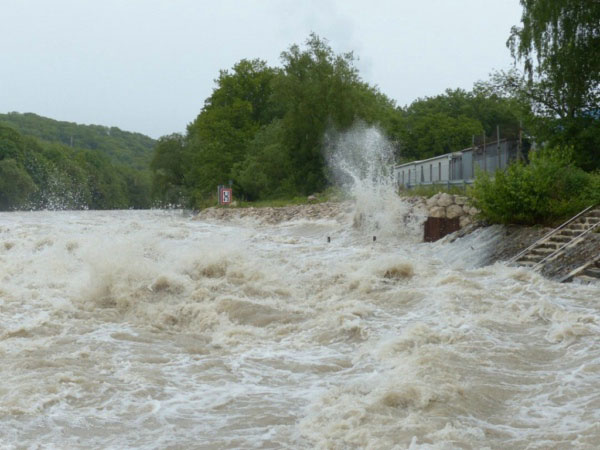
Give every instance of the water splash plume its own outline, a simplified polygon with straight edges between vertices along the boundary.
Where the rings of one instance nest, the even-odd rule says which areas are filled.
[[[395,151],[394,146],[379,128],[358,121],[353,127],[344,132],[330,131],[326,137],[326,156],[331,175],[335,183],[353,198],[356,203],[353,222],[355,228],[371,233],[386,236],[411,235],[416,236],[420,235],[422,216],[419,211],[413,211],[411,205],[398,196],[394,175]]]

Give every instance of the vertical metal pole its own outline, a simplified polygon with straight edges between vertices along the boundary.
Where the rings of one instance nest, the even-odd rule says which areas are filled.
[[[475,163],[475,152],[476,154],[475,145],[475,137],[476,136],[472,135],[472,143],[471,162],[471,179],[474,179],[475,177],[474,167]]]
[[[487,165],[486,146],[486,136],[484,131],[483,138],[483,162],[484,160],[483,168],[484,172],[487,172]]]
[[[522,161],[523,160],[522,147],[522,120],[520,120],[519,123],[518,143],[517,152],[517,157],[518,161]]]
[[[499,125],[497,125],[497,166],[497,170],[501,169],[501,162],[500,143],[500,136]]]

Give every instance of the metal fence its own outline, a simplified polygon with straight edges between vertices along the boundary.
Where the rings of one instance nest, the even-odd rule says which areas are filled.
[[[493,173],[497,170],[506,168],[511,162],[522,157],[519,142],[515,140],[508,140],[504,139],[465,149],[460,151],[438,156],[424,160],[402,164],[395,167],[396,180],[400,187],[410,188],[419,185],[433,185],[437,184],[456,185],[464,185],[473,183],[478,168],[483,171]]]

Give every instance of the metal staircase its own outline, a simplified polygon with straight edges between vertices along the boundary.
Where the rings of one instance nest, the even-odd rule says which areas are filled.
[[[557,258],[567,250],[576,246],[585,239],[589,234],[595,230],[600,230],[600,206],[590,206],[534,243],[511,259],[508,263],[511,265],[517,265],[529,267],[535,270],[541,271],[547,263]],[[588,270],[581,268],[582,271]]]

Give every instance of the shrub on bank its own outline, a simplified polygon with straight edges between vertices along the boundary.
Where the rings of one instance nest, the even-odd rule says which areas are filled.
[[[492,223],[533,225],[537,224],[552,225],[575,214],[591,204],[600,202],[600,174],[588,173],[574,166],[572,148],[546,148],[531,152],[529,165],[518,162],[512,164],[504,171],[498,171],[492,176],[484,172],[477,173],[476,180],[469,193],[475,206],[481,210],[482,217]]]

